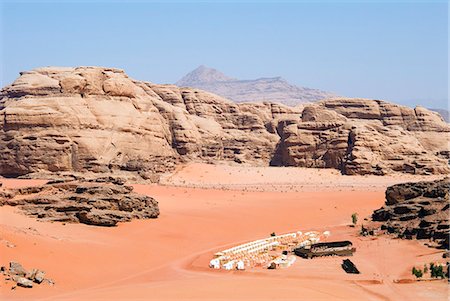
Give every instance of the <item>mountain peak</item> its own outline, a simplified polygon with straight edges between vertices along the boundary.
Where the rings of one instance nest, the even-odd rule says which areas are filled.
[[[201,84],[215,82],[231,81],[236,79],[227,76],[221,72],[213,68],[208,67],[203,65],[201,65],[186,75],[175,84],[181,86],[194,86],[197,84]]]
[[[176,83],[177,86],[191,87],[201,89],[221,96],[236,102],[269,101],[282,103],[288,105],[295,106],[301,103],[313,102],[336,96],[335,94],[321,90],[298,86],[290,83],[285,79],[279,76],[275,77],[263,77],[255,79],[250,79],[242,80],[229,77],[217,70],[203,65],[197,68],[185,76]]]

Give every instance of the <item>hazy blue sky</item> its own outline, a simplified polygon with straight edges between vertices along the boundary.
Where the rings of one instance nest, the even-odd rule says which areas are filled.
[[[282,76],[294,84],[331,91],[346,96],[385,99],[404,104],[447,108],[448,90],[448,1],[382,2],[284,2],[210,3],[104,2],[53,3],[3,2],[1,8],[1,86],[11,83],[21,71],[41,66],[57,65],[62,66],[97,65],[123,68],[133,78],[160,83],[173,83],[193,69],[202,64],[216,68],[231,76],[243,79],[263,77]]]

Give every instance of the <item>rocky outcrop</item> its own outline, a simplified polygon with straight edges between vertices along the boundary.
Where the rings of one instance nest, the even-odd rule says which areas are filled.
[[[134,218],[140,219],[155,218],[159,215],[159,209],[157,201],[150,197],[134,193],[132,187],[123,185],[102,183],[98,184],[94,182],[89,183],[63,182],[34,187],[19,188],[9,191],[9,197],[0,198],[0,205],[5,205],[18,206],[28,215],[47,221],[52,221],[76,223],[80,223],[98,226],[114,226],[119,222],[129,221]]]
[[[449,249],[450,222],[448,218],[450,213],[449,207],[450,203],[449,195],[450,193],[450,179],[446,178],[438,181],[397,184],[386,189],[386,205],[373,213],[371,218],[375,221],[383,222],[382,228],[403,238],[412,239],[428,239],[433,241],[440,248]]]
[[[154,85],[150,83],[132,81],[120,69],[80,67],[59,69],[45,68],[23,73],[17,81],[2,90],[0,99],[0,174],[6,176],[17,176],[40,171],[85,171],[104,172],[116,169],[156,173],[172,169],[176,163],[197,158],[207,161],[225,160],[250,161],[256,164],[267,164],[278,139],[278,135],[267,131],[265,125],[273,119],[272,115],[282,111],[294,112],[276,105],[267,104],[255,112],[250,113],[230,101],[199,90],[183,89],[169,85]]]
[[[447,139],[442,139],[442,135],[448,135],[450,128],[437,114],[420,107],[412,109],[377,100],[355,99],[330,99],[304,108],[301,121],[295,121],[287,120],[278,125],[281,139],[277,149],[278,156],[275,165],[282,165],[312,167],[325,167],[338,168],[345,174],[376,174],[381,175],[395,171],[417,174],[444,174],[449,172],[448,165]]]
[[[450,122],[450,111],[447,109],[436,109],[430,108],[428,109],[437,113],[442,117],[445,122]]]
[[[28,288],[32,288],[34,284],[40,284],[45,281],[52,285],[55,283],[50,279],[45,278],[45,272],[41,270],[37,269],[32,269],[28,271],[18,262],[11,261],[9,265],[9,270],[4,266],[0,267],[0,272],[4,277],[5,282],[12,281],[19,287]],[[15,284],[11,289],[15,289]]]
[[[171,170],[179,163],[195,160],[211,163],[225,161],[263,166],[276,165],[339,169],[345,174],[383,174],[395,171],[422,174],[449,172],[448,163],[450,152],[443,134],[449,133],[450,128],[437,114],[423,108],[412,109],[377,100],[335,98],[294,108],[275,103],[235,103],[213,94],[195,89],[137,81],[128,77],[121,69],[95,67],[61,68],[48,67],[25,72],[11,85],[4,88],[0,93],[0,176],[15,177],[48,171],[54,173],[73,172],[112,173],[119,171],[135,173],[145,179],[157,180],[159,173]]]

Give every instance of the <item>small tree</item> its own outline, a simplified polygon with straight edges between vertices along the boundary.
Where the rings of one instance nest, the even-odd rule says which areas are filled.
[[[357,213],[353,213],[351,216],[352,220],[352,224],[355,225],[356,225],[358,220],[358,216]]]
[[[432,278],[436,278],[436,268],[434,264],[435,263],[430,263],[430,273]]]
[[[418,278],[422,278],[423,274],[422,270],[418,269],[416,273],[416,277]]]
[[[442,265],[438,265],[430,264],[430,269],[431,277],[434,278],[444,278],[445,274],[444,273],[443,267]]]
[[[277,235],[275,234],[277,233],[273,232],[269,235],[273,237]]]
[[[413,266],[412,272],[413,276],[414,274],[416,278],[421,278],[423,275],[423,273],[421,269],[417,269],[414,267]]]
[[[436,272],[435,273],[437,278],[445,278],[444,271],[443,272],[443,267],[444,266],[440,265],[436,268]]]
[[[424,269],[423,270],[424,274],[428,272],[428,269],[427,264],[424,264]]]

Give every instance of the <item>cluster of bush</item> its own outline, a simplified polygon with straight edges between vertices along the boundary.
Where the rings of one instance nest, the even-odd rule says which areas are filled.
[[[422,278],[423,276],[423,271],[420,269],[416,269],[416,267],[413,267],[412,269],[412,273],[415,277],[416,275],[416,278]]]
[[[422,278],[424,274],[428,273],[429,270],[431,278],[444,278],[449,276],[444,272],[444,266],[439,264],[430,263],[428,267],[425,263],[423,270],[419,268],[419,269],[415,267],[412,268],[412,274],[417,278]]]

